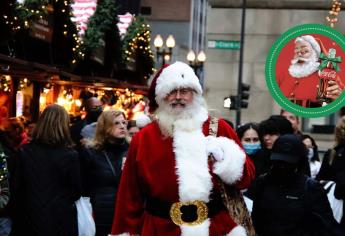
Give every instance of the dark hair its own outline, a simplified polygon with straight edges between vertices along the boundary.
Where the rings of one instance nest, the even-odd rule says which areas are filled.
[[[133,127],[137,127],[136,122],[135,120],[129,120],[127,126],[127,128],[128,130]]]
[[[259,127],[257,123],[251,122],[250,123],[246,123],[242,125],[241,125],[237,128],[236,132],[240,140],[241,140],[244,135],[245,132],[250,129],[254,129],[258,134],[259,138],[260,136]]]
[[[34,141],[41,144],[45,144],[51,146],[71,146],[72,144],[69,127],[69,116],[67,112],[63,107],[56,104],[54,104],[46,107],[43,112],[40,116],[36,125],[33,131],[32,137]]]
[[[302,138],[302,142],[303,141],[306,139],[310,139],[313,146],[314,153],[312,159],[311,157],[311,161],[320,161],[318,153],[318,147],[314,139],[309,135],[304,134],[301,138]]]
[[[261,134],[261,135],[270,134],[276,134],[280,135],[289,134],[293,134],[294,130],[293,132],[292,124],[284,117],[280,115],[271,115],[269,119],[262,121],[259,125],[259,130]]]

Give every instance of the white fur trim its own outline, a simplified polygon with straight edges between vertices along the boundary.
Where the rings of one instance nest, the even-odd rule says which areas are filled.
[[[225,183],[229,184],[233,184],[237,181],[240,180],[243,174],[243,169],[246,157],[244,151],[232,140],[228,138],[224,137],[218,137],[217,140],[223,150],[224,154],[224,160],[215,162],[213,169],[213,172],[219,176]]]
[[[166,96],[173,90],[179,88],[191,88],[195,90],[197,94],[202,94],[202,88],[200,84],[199,80],[194,71],[191,67],[186,64],[182,62],[175,62],[174,64],[170,65],[163,70],[160,75],[157,79],[157,82],[155,90],[156,98],[156,102],[160,105]]]
[[[304,36],[297,37],[295,41],[295,43],[298,42],[302,41],[306,41],[306,42],[310,43],[313,49],[317,54],[317,57],[319,57],[321,52],[321,48],[319,44],[315,38],[313,36],[309,35],[302,35]]]
[[[241,226],[237,226],[233,228],[226,236],[247,236],[247,234],[245,228]]]
[[[206,151],[206,139],[202,132],[201,128],[196,130],[191,130],[191,127],[181,122],[180,124],[175,124],[175,128],[174,132],[173,141],[176,163],[176,172],[178,177],[180,201],[185,202],[185,201],[200,200],[207,202],[209,201],[209,197],[212,187],[212,182],[210,172],[209,174],[208,161]],[[176,130],[176,126],[182,125]]]
[[[205,202],[209,202],[209,196],[212,189],[212,177],[209,172],[208,163],[208,159],[206,151],[206,138],[202,132],[202,125],[206,118],[207,120],[207,115],[203,114],[198,114],[192,119],[185,119],[174,121],[173,140],[173,146],[175,155],[176,167],[176,172],[178,180],[179,201],[183,202],[195,200],[200,200]],[[209,230],[210,220],[208,219],[200,225],[192,226],[181,226],[181,231],[183,236],[209,236]]]
[[[181,236],[209,236],[209,231],[210,221],[211,220],[207,219],[202,224],[194,226],[182,226],[180,227],[181,231]]]
[[[140,129],[144,127],[150,123],[152,122],[149,116],[145,114],[141,114],[143,115],[139,115],[136,120],[136,124],[139,129],[140,127]]]

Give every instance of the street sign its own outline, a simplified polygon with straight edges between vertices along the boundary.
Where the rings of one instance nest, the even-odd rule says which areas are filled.
[[[208,48],[218,49],[222,49],[239,50],[240,48],[240,41],[236,41],[230,40],[231,41],[221,40],[209,40],[208,43]]]

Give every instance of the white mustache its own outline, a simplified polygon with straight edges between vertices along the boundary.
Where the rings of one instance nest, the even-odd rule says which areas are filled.
[[[296,58],[295,58],[291,60],[291,64],[295,64],[301,61],[305,62],[309,62],[315,60],[314,58],[308,58],[298,57]]]
[[[176,100],[172,102],[171,105],[171,106],[175,106],[180,105],[185,106],[186,104],[186,102],[181,100]]]

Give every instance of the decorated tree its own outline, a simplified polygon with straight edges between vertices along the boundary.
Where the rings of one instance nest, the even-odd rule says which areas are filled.
[[[153,72],[154,64],[154,57],[150,47],[150,28],[149,26],[142,17],[136,16],[129,27],[128,26],[127,32],[123,39],[123,43],[122,58],[126,64],[130,64],[132,62],[136,62],[135,69],[140,73],[144,80],[147,80]]]
[[[118,22],[118,9],[119,9],[114,0],[103,0],[98,2],[96,10],[89,20],[84,34],[80,39],[75,51],[80,59],[82,60],[79,64],[77,71],[81,72],[87,70],[92,70],[92,72],[103,76],[111,76],[121,63],[121,44],[119,32],[116,26]],[[96,61],[98,65],[94,63]]]

